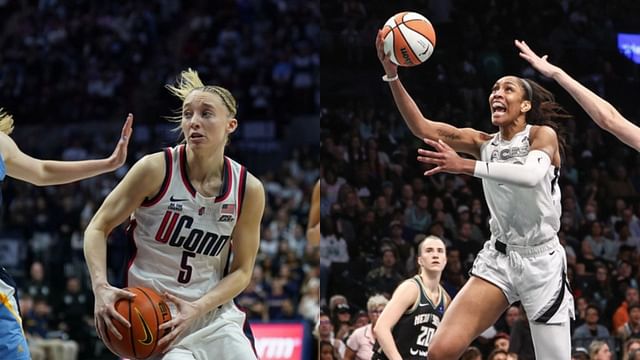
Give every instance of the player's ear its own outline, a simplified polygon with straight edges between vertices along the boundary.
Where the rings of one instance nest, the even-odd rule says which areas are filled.
[[[238,125],[237,119],[233,118],[231,119],[230,119],[227,125],[227,133],[229,134],[233,133],[236,129]]]
[[[526,100],[521,103],[521,112],[525,113],[531,110],[531,102],[532,101]]]

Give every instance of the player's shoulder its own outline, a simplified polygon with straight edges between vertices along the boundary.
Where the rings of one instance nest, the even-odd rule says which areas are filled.
[[[403,293],[411,293],[415,292],[417,294],[420,290],[420,285],[418,281],[413,277],[411,278],[405,279],[405,280],[401,282],[399,286],[397,287],[396,292],[399,291]]]
[[[530,138],[545,137],[550,137],[554,138],[558,136],[557,135],[556,131],[550,126],[546,125],[532,125],[530,131]]]
[[[153,153],[147,154],[141,157],[135,164],[132,170],[136,169],[138,173],[140,173],[146,176],[151,176],[153,177],[158,176],[162,177],[165,171],[166,164],[165,155],[165,151],[159,151]]]

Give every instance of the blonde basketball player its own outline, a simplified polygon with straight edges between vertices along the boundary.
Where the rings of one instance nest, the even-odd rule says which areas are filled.
[[[447,262],[445,243],[437,236],[429,236],[419,243],[417,260],[419,268],[419,274],[401,283],[394,292],[390,301],[384,309],[377,322],[374,331],[377,342],[374,348],[373,360],[424,359],[428,353],[431,340],[451,299],[440,284],[440,279]]]
[[[567,91],[580,105],[598,126],[611,133],[621,141],[640,152],[640,128],[625,118],[609,103],[575,80],[562,69],[557,66],[550,64],[547,60],[547,55],[540,57],[534,52],[529,47],[524,41],[515,40],[515,45],[520,51],[520,56],[527,61],[537,70],[545,76],[553,79]]]
[[[149,286],[175,304],[172,320],[162,325],[161,329],[170,328],[171,332],[160,340],[159,347],[168,346],[161,358],[165,360],[202,359],[256,359],[245,323],[245,315],[233,304],[233,298],[246,288],[250,280],[259,246],[259,232],[265,201],[263,185],[241,165],[223,155],[229,135],[237,128],[235,100],[228,90],[217,86],[204,86],[194,70],[182,72],[178,86],[168,86],[169,90],[183,101],[180,125],[185,140],[183,144],[143,157],[107,197],[85,231],[85,252],[91,276],[95,300],[96,327],[101,338],[107,342],[106,331],[121,339],[112,321],[131,325],[113,309],[117,299],[132,297],[130,293],[108,284],[106,270],[106,236],[118,225],[130,218],[128,233],[135,249],[127,274],[127,286]]]
[[[64,184],[84,179],[115,170],[124,164],[126,160],[128,143],[132,132],[133,114],[129,114],[122,129],[120,139],[113,153],[109,158],[97,160],[73,161],[60,161],[42,160],[31,157],[22,152],[17,145],[9,135],[13,129],[13,119],[11,115],[4,113],[0,108],[0,182],[7,176],[40,186]],[[22,327],[22,322],[18,307],[18,297],[15,282],[5,269],[0,266],[0,359],[14,359],[18,360],[31,358]]]
[[[573,298],[567,286],[565,253],[557,237],[560,224],[560,190],[557,183],[564,140],[558,134],[556,121],[569,117],[554,100],[551,93],[533,81],[513,76],[506,76],[497,80],[492,89],[489,98],[492,124],[498,127],[498,133],[489,134],[469,128],[460,129],[447,124],[426,119],[397,77],[397,68],[383,52],[382,39],[379,33],[377,41],[378,56],[384,68],[396,105],[413,134],[422,139],[437,151],[419,150],[418,161],[436,165],[424,175],[431,175],[441,172],[472,175],[481,178],[486,199],[491,215],[490,226],[491,238],[477,256],[471,271],[471,277],[454,299],[439,326],[429,347],[428,359],[458,359],[474,338],[495,322],[510,304],[520,300],[529,316],[536,357],[542,359],[569,359],[571,347],[569,321],[573,316]],[[457,152],[469,154],[477,160],[459,157]]]

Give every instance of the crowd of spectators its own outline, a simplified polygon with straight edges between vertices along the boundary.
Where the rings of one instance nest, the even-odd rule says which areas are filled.
[[[392,4],[351,0],[340,3],[323,1],[321,148],[322,223],[321,258],[321,300],[324,314],[331,320],[332,338],[347,343],[359,313],[366,313],[366,300],[375,293],[389,297],[399,282],[415,273],[415,245],[429,233],[445,239],[448,262],[441,281],[450,295],[454,297],[469,277],[468,272],[479,249],[489,237],[487,210],[479,178],[442,174],[424,178],[425,168],[415,160],[417,148],[425,145],[411,134],[395,107],[387,84],[380,80],[383,70],[376,56],[374,44],[376,32],[392,14],[402,10],[417,10],[433,22],[438,37],[434,54],[426,63],[410,69],[399,68],[399,77],[425,115],[434,120],[496,133],[489,120],[488,98],[491,85],[502,76],[511,74],[531,78],[550,89],[575,119],[563,122],[569,146],[561,168],[562,214],[559,237],[567,252],[568,277],[576,302],[576,320],[571,324],[575,356],[604,351],[604,344],[618,357],[635,349],[636,337],[640,336],[640,308],[638,296],[640,257],[640,155],[597,127],[562,89],[537,74],[520,59],[512,40],[522,39],[609,101],[632,121],[640,121],[637,95],[640,88],[640,67],[616,50],[616,32],[640,32],[640,26],[634,20],[640,13],[640,6],[634,2],[582,1],[468,1],[444,0],[402,1]],[[521,360],[534,357],[526,316],[515,303],[492,328],[488,329],[475,342],[464,359],[499,359],[489,353],[507,340],[505,350],[518,354]],[[344,349],[334,343],[340,358]]]
[[[90,359],[110,356],[96,337],[93,325],[93,299],[83,254],[83,230],[104,198],[138,158],[179,141],[167,119],[180,104],[163,88],[188,67],[196,69],[205,83],[226,86],[238,100],[239,131],[233,135],[225,154],[246,165],[263,183],[268,197],[261,232],[261,244],[251,285],[235,301],[247,310],[249,321],[301,321],[314,325],[319,315],[319,249],[307,246],[305,233],[312,187],[319,177],[318,128],[307,129],[306,139],[292,132],[290,126],[318,116],[319,108],[319,3],[289,0],[207,2],[203,1],[158,0],[144,2],[40,1],[0,1],[0,106],[14,115],[16,128],[12,136],[24,152],[41,158],[77,160],[107,156],[117,141],[124,118],[130,111],[136,118],[127,164],[116,172],[69,185],[41,188],[10,179],[2,183],[3,204],[0,258],[19,284],[25,329],[35,360],[46,354],[62,359]],[[108,237],[108,278],[114,286],[123,286],[125,263],[129,250],[123,224]],[[256,129],[274,129],[267,134],[254,135]],[[245,145],[251,142],[262,151],[258,154]]]

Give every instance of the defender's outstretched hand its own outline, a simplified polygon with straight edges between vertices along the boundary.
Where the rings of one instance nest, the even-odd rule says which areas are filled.
[[[561,72],[560,68],[548,62],[548,54],[541,57],[537,55],[534,51],[530,49],[528,45],[524,41],[516,40],[514,42],[516,46],[520,51],[519,55],[524,59],[530,63],[532,67],[533,67],[542,74],[547,77],[552,78],[557,74]]]
[[[113,152],[109,158],[109,162],[112,167],[112,171],[120,167],[125,163],[127,156],[127,150],[128,146],[132,133],[133,115],[129,113],[126,120],[121,132],[121,136]]]

